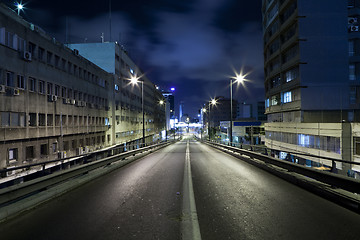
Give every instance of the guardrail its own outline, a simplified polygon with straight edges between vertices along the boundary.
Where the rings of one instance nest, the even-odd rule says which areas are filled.
[[[242,148],[230,146],[214,142],[206,141],[202,141],[208,144],[212,145],[216,147],[225,149],[229,151],[237,153],[256,159],[263,161],[265,163],[269,163],[276,166],[287,170],[293,172],[306,176],[321,182],[331,185],[331,186],[343,189],[353,193],[360,193],[360,181],[349,177],[344,176],[329,172],[326,172],[314,169],[294,163],[268,156],[263,153],[259,153],[254,151],[242,149]],[[353,162],[344,161],[335,159],[327,158],[327,159],[336,161],[349,163],[354,164]]]
[[[75,177],[83,175],[89,172],[98,168],[104,167],[114,162],[121,160],[125,158],[145,151],[149,151],[156,148],[164,147],[173,143],[173,141],[169,141],[134,150],[129,151],[104,158],[96,161],[91,162],[61,171],[56,172],[52,174],[26,182],[5,188],[0,190],[0,207],[4,206],[17,200],[30,195],[47,189],[52,186],[56,185],[63,182]]]

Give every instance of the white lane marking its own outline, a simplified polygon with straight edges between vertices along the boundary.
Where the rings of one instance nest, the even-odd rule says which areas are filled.
[[[184,173],[183,188],[183,195],[182,218],[182,240],[201,240],[201,237],[199,224],[197,214],[194,194],[193,187],[191,169],[190,160],[189,139],[187,142]]]

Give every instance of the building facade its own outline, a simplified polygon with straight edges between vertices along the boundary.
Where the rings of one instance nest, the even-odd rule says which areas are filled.
[[[353,123],[359,121],[360,93],[359,95],[360,77],[357,70],[360,60],[357,56],[359,34],[356,30],[359,9],[358,1],[327,1],[323,0],[315,1],[293,0],[263,0],[262,4],[264,40],[265,100],[265,105],[268,122],[265,126],[266,134],[266,145],[278,153],[286,152],[314,154],[310,161],[331,166],[331,161],[324,160],[320,157],[329,157],[341,160],[354,161]],[[344,164],[337,162],[337,169],[341,172],[346,173],[359,169],[354,165]]]
[[[139,90],[134,87],[134,91],[130,92],[122,77],[104,70],[79,54],[79,51],[70,49],[49,36],[39,27],[24,20],[4,5],[0,3],[0,136],[0,168],[4,168],[37,162],[57,159],[79,155],[91,151],[124,142],[137,141],[142,137],[139,133],[138,114],[141,104],[139,98]],[[144,84],[146,127],[146,137],[151,138],[164,127],[165,123],[163,110],[155,103],[161,94],[153,90],[153,84],[145,77]],[[128,97],[117,97],[122,94]],[[124,112],[120,112],[120,108],[124,108]],[[120,137],[116,138],[119,131]],[[124,56],[125,61],[129,60]]]
[[[113,126],[111,133],[114,143],[118,144],[131,141],[139,141],[143,135],[143,116],[144,120],[146,142],[151,142],[160,138],[160,132],[166,128],[165,106],[160,106],[160,100],[164,100],[161,92],[157,90],[156,86],[152,83],[135,63],[131,59],[121,45],[114,42],[106,42],[102,43],[92,43],[70,44],[67,46],[109,73],[113,75],[114,79],[113,94],[110,108],[112,119],[111,125]],[[132,77],[139,78],[139,83],[133,86],[130,81]]]

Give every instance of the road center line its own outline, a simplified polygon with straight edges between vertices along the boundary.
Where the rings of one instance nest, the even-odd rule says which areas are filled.
[[[189,139],[187,142],[185,161],[184,175],[183,186],[183,194],[182,217],[182,223],[181,227],[182,235],[182,239],[187,240],[201,240],[201,237],[199,224],[197,214],[194,194],[193,187],[191,169],[190,160]]]

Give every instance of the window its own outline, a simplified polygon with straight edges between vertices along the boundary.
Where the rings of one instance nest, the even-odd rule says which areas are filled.
[[[39,81],[39,93],[44,94],[45,94],[45,82],[40,80]]]
[[[68,97],[67,96],[67,91],[66,87],[62,87],[61,93],[61,97],[64,98]]]
[[[272,106],[280,104],[279,103],[279,97],[276,95],[275,95],[271,97],[271,104]]]
[[[16,161],[17,161],[18,155],[18,149],[16,148],[11,148],[13,149],[9,149],[8,152],[9,162]]]
[[[357,93],[356,95],[356,87],[350,87],[349,98],[350,104],[356,104],[356,99],[357,101],[356,97]]]
[[[36,113],[29,113],[29,126],[36,126]]]
[[[19,37],[17,37],[17,42],[18,40],[17,44],[18,42],[17,50],[21,52],[24,52],[25,46],[26,45],[25,40]]]
[[[55,56],[55,67],[58,68],[59,68],[60,61],[60,57],[56,55]]]
[[[349,64],[349,80],[353,81],[356,80],[356,73],[355,64]]]
[[[10,32],[5,31],[5,45],[11,48],[14,48],[14,34]]]
[[[45,50],[43,48],[39,47],[38,48],[38,58],[40,61],[44,61],[44,54]]]
[[[53,143],[52,146],[52,152],[55,153],[57,152],[57,143]]]
[[[285,72],[285,76],[286,82],[289,82],[297,78],[298,76],[298,68],[296,67],[297,68],[293,68]]]
[[[265,108],[271,107],[270,106],[270,104],[269,106],[270,102],[270,100],[268,97],[265,102]]]
[[[52,53],[48,51],[47,52],[47,62],[48,64],[52,64]]]
[[[48,155],[48,144],[43,144],[41,145],[40,146],[40,153],[43,157],[44,156]]]
[[[2,127],[6,127],[10,126],[10,113],[8,112],[1,112],[1,125]]]
[[[38,122],[39,120],[38,125],[41,126],[45,126],[45,114],[39,114],[39,117]]]
[[[14,87],[14,73],[12,72],[8,72],[10,71],[6,72],[6,86],[13,87]]]
[[[26,147],[25,158],[27,160],[29,160],[34,158],[34,146],[28,146]]]
[[[28,87],[29,91],[36,92],[36,79],[31,77],[27,78],[29,79],[28,82]]]
[[[30,42],[28,44],[28,50],[31,54],[33,59],[34,57],[35,59],[35,55],[36,45],[34,43]]]
[[[51,83],[47,83],[47,93],[48,95],[52,95],[53,93],[53,84]]]
[[[60,96],[60,86],[59,85],[55,85],[55,90],[54,95],[59,96]]]
[[[21,89],[25,89],[25,80],[24,76],[20,75],[17,75],[17,87]]]
[[[66,71],[66,60],[64,59],[62,59],[61,65],[61,69],[64,71]]]
[[[290,91],[288,92],[284,92],[283,95],[283,103],[288,103],[292,101],[291,96],[291,92]]]
[[[47,114],[47,126],[53,126],[53,115],[51,114]]]
[[[354,56],[355,55],[354,40],[349,40],[348,44],[349,48],[349,56]]]

